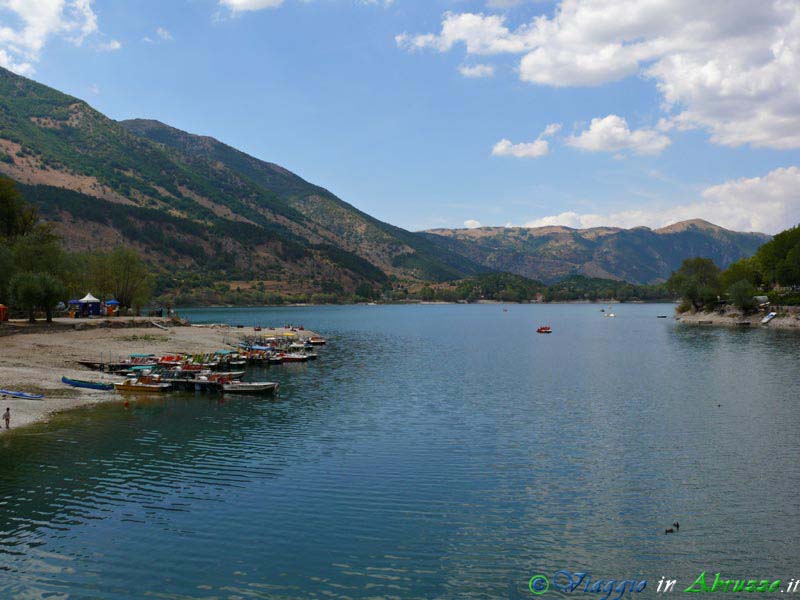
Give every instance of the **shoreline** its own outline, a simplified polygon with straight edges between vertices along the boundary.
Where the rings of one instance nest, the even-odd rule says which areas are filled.
[[[708,313],[685,313],[674,316],[677,322],[692,326],[717,326],[747,329],[769,329],[792,330],[800,331],[800,315],[783,313],[763,325],[761,321],[765,315],[761,312],[745,316],[735,311],[726,311],[723,315],[716,312]]]
[[[47,422],[53,414],[69,410],[107,402],[123,402],[126,397],[114,391],[103,391],[69,387],[61,382],[62,375],[73,378],[111,381],[120,381],[122,377],[89,370],[79,365],[77,360],[120,359],[135,353],[152,353],[156,354],[213,352],[227,347],[228,343],[235,343],[243,333],[253,333],[252,327],[240,328],[227,325],[180,325],[163,330],[151,325],[150,321],[168,321],[163,319],[134,320],[121,324],[109,324],[99,319],[59,319],[50,327],[15,327],[14,331],[4,332],[0,346],[0,388],[5,389],[45,394],[43,399],[31,400],[8,397],[0,398],[0,411],[11,408],[11,428],[3,433],[16,431],[33,424]],[[281,335],[289,330],[282,328],[264,329],[262,333]],[[318,335],[309,329],[298,333],[303,337]],[[4,323],[0,329],[10,327]],[[77,328],[72,325],[84,325]]]

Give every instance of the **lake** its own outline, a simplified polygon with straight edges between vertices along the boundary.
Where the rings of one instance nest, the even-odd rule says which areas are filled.
[[[299,322],[329,339],[317,362],[272,367],[251,376],[281,382],[281,394],[273,400],[178,396],[76,410],[1,438],[0,597],[40,598],[279,599],[332,598],[532,598],[528,583],[533,575],[584,571],[594,579],[647,580],[646,591],[631,597],[652,597],[662,576],[677,580],[682,591],[705,570],[731,578],[788,579],[800,576],[796,557],[800,534],[800,420],[798,379],[800,336],[790,332],[694,327],[655,317],[673,312],[673,305],[616,305],[617,319],[605,318],[595,305],[483,305],[414,305],[185,310],[193,321],[265,326]],[[551,588],[546,597],[602,596]],[[552,336],[534,333],[541,323],[553,326]],[[663,533],[676,519],[681,527],[675,534]]]

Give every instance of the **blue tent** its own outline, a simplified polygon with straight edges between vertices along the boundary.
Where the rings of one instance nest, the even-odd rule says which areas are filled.
[[[109,300],[105,301],[106,306],[119,306],[120,304],[120,302],[112,299],[113,300]]]
[[[100,315],[100,301],[89,293],[79,301],[81,308],[81,316]]]

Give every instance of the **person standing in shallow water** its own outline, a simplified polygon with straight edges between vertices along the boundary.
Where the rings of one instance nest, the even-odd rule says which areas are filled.
[[[10,428],[10,417],[11,419],[10,412],[10,407],[7,407],[4,413],[5,426],[6,430]]]

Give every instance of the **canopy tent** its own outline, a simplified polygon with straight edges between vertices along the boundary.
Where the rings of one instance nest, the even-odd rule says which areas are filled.
[[[94,297],[91,293],[87,293],[85,297],[79,300],[81,317],[86,317],[92,315],[100,315],[100,300]]]
[[[109,300],[105,301],[106,306],[119,306],[120,304],[120,302],[116,300],[112,299],[113,300]]]

